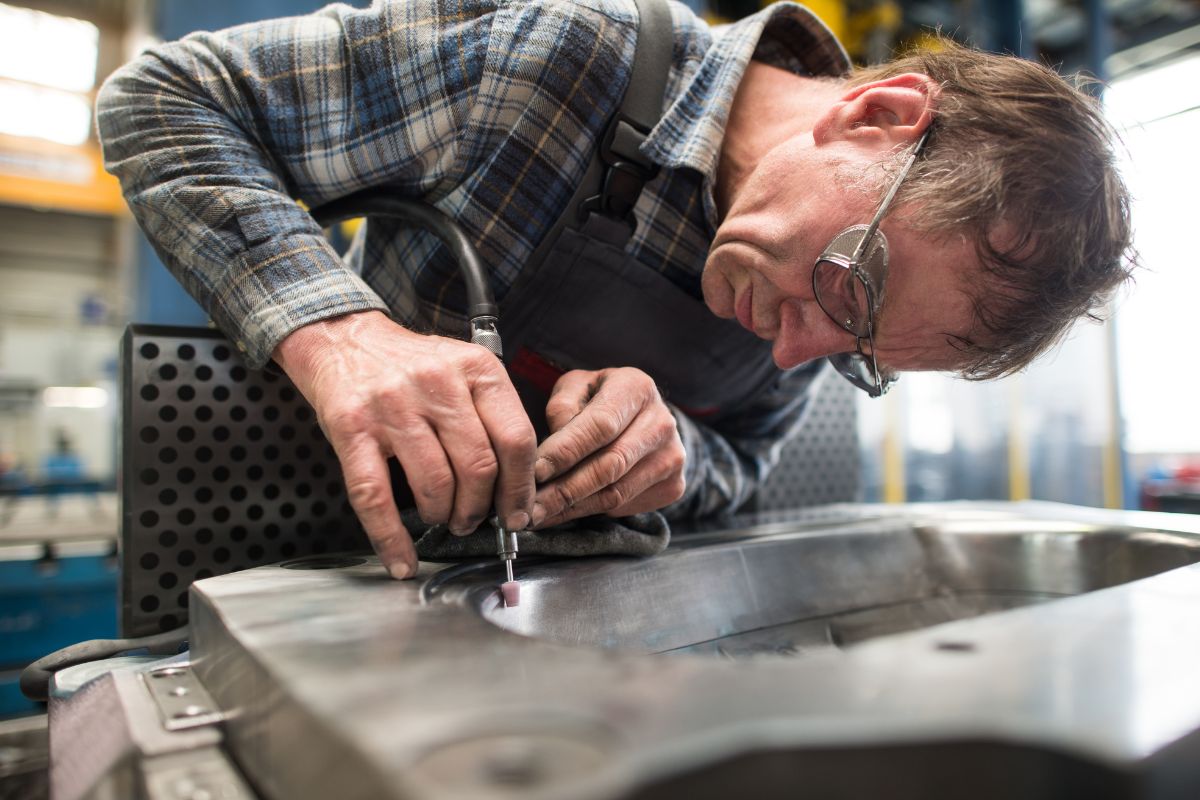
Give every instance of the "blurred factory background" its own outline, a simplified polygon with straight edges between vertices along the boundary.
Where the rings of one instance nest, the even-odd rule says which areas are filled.
[[[1133,291],[1116,303],[1107,325],[1082,324],[1057,352],[1022,375],[988,384],[970,384],[937,375],[909,375],[882,401],[862,400],[858,408],[863,499],[893,502],[956,499],[1043,499],[1098,506],[1200,511],[1200,434],[1192,404],[1200,389],[1191,348],[1195,298],[1200,297],[1196,250],[1188,245],[1195,186],[1200,185],[1200,2],[1188,0],[815,0],[810,4],[862,63],[881,61],[897,47],[920,46],[932,29],[979,46],[1040,59],[1067,73],[1083,70],[1103,80],[1096,87],[1124,136],[1139,248],[1144,265]],[[114,68],[150,42],[261,18],[308,12],[322,5],[318,0],[30,0],[0,4],[0,541],[21,542],[0,557],[0,661],[9,687],[21,663],[71,641],[114,633],[117,449],[120,402],[117,386],[117,343],[128,322],[204,325],[207,318],[167,274],[128,216],[114,180],[104,174],[90,114],[97,87]],[[757,0],[688,0],[690,6],[717,23],[757,10]],[[26,710],[14,690],[0,696],[0,717]],[[54,529],[71,534],[55,544],[40,543],[39,532]]]

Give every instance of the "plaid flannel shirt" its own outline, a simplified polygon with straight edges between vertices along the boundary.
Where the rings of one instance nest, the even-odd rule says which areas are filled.
[[[462,336],[465,298],[455,263],[431,234],[374,224],[346,259],[337,255],[296,199],[314,206],[367,187],[382,187],[433,203],[462,224],[489,268],[493,290],[500,301],[568,200],[629,80],[638,19],[632,0],[378,0],[367,10],[336,4],[311,15],[250,24],[154,47],[114,74],[100,91],[97,116],[107,169],[119,177],[129,206],[164,262],[255,366],[263,365],[281,340],[301,325],[351,312],[378,308],[412,329]],[[664,168],[639,200],[633,254],[700,299],[699,278],[717,221],[711,188],[724,127],[741,76],[751,56],[801,74],[837,75],[849,68],[845,54],[826,28],[803,7],[780,2],[716,34],[683,6],[672,3],[674,47],[663,117],[642,150]],[[670,516],[696,516],[735,508],[747,499],[777,459],[780,445],[799,424],[815,367],[782,373],[780,386],[751,413],[714,430],[674,409],[688,456],[686,496],[668,510]]]

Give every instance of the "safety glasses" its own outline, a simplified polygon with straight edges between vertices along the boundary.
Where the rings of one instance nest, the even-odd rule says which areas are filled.
[[[886,238],[878,228],[906,176],[925,145],[929,132],[928,128],[913,147],[909,157],[882,201],[869,225],[855,225],[838,233],[817,260],[813,272],[813,291],[818,304],[833,321],[856,337],[856,351],[829,355],[828,360],[842,376],[872,397],[882,396],[896,380],[896,374],[886,370],[881,371],[876,361],[874,337],[875,321],[882,303],[888,270],[888,248]],[[870,347],[864,352],[864,340]]]

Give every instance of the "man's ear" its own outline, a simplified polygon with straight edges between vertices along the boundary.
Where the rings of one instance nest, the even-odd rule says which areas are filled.
[[[850,88],[820,115],[812,131],[817,145],[840,140],[888,147],[915,142],[931,122],[939,91],[937,84],[928,76],[918,73],[905,73]]]

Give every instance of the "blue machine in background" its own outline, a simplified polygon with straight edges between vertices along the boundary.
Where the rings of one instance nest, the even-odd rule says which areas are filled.
[[[0,719],[41,711],[42,706],[22,696],[17,683],[21,669],[31,662],[65,646],[84,640],[115,637],[117,632],[117,564],[115,535],[83,538],[55,533],[40,541],[26,535],[10,538],[0,528],[0,604]]]

